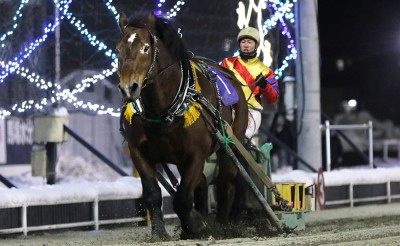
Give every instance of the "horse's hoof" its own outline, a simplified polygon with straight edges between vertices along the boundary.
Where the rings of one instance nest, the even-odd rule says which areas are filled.
[[[156,241],[172,240],[172,237],[169,235],[164,227],[160,228],[153,228],[152,233],[152,239]]]
[[[182,230],[189,235],[195,235],[199,234],[206,228],[207,224],[199,213],[195,211],[192,211],[186,223],[182,223]]]
[[[172,240],[172,238],[167,232],[163,233],[155,233],[153,232],[151,237],[152,241],[156,242],[161,241],[168,241]]]

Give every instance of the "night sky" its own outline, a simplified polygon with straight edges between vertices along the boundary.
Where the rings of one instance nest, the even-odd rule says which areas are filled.
[[[400,103],[400,0],[383,0],[377,1],[367,0],[363,1],[329,0],[319,0],[319,27],[321,58],[321,93],[322,109],[332,115],[340,110],[340,100],[353,98],[358,100],[358,109],[366,109],[375,117],[382,120],[394,120],[398,125],[400,121],[400,111],[397,107]],[[341,71],[336,64],[339,59],[343,65]]]

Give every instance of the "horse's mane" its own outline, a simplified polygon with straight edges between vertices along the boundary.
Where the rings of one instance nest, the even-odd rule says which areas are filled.
[[[169,20],[165,18],[155,16],[155,35],[162,41],[172,57],[178,60],[190,59],[190,55],[188,51],[184,42],[181,37],[178,33],[177,30]],[[129,20],[129,26],[140,28],[148,27],[148,15],[141,15],[132,16]]]

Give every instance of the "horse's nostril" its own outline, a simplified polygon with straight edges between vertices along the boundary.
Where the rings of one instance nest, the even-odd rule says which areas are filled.
[[[130,93],[134,93],[138,87],[138,84],[134,83],[131,87],[130,91],[132,92]]]

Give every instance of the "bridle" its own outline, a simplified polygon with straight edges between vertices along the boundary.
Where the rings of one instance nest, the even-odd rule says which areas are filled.
[[[154,116],[145,111],[143,103],[141,97],[139,100],[142,109],[141,118],[151,122],[166,122],[167,124],[172,122],[175,116],[181,115],[185,109],[181,108],[184,106],[189,87],[194,87],[193,81],[191,79],[191,71],[189,61],[179,61],[175,62],[160,70],[157,74],[153,76],[153,71],[157,64],[158,57],[159,51],[157,44],[158,38],[151,30],[147,29],[148,32],[152,41],[152,47],[153,51],[152,62],[146,74],[143,84],[142,89],[146,87],[149,84],[154,82],[156,78],[175,65],[178,64],[180,65],[181,74],[181,78],[179,88],[177,93],[168,108],[157,117]],[[130,24],[126,24],[122,30],[122,34],[129,25]]]

